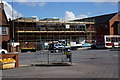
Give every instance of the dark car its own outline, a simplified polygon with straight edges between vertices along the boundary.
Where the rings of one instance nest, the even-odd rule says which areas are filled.
[[[91,48],[96,49],[94,48],[99,48],[97,49],[101,48],[101,49],[105,48],[105,43],[103,42],[97,42],[93,44],[92,43]]]
[[[54,43],[50,43],[52,44],[49,44],[49,46],[48,50],[55,50],[55,48]]]
[[[55,52],[59,49],[58,48],[56,43],[53,43],[49,44],[49,46],[48,51],[49,49],[51,53]]]
[[[70,49],[70,47],[68,46],[63,46],[62,43],[53,43],[49,44],[49,46],[48,50],[50,50],[50,52],[55,52],[62,51],[66,49]]]

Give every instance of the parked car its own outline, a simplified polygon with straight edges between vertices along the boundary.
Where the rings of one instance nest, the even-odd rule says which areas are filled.
[[[62,49],[64,46],[62,44],[58,43],[53,43],[49,44],[49,50],[51,50]]]
[[[105,48],[105,43],[103,42],[96,42],[90,46],[92,47],[90,48],[96,49],[94,48],[99,48],[97,49],[101,48]]]
[[[71,49],[70,48],[69,46],[65,46],[61,44],[63,43],[53,43],[49,44],[49,46],[48,50],[50,50],[52,52],[57,52],[58,50],[61,51],[65,49],[69,49],[67,48]]]
[[[62,44],[64,46],[68,45],[67,44],[67,41],[65,40],[59,40],[58,42]]]
[[[0,54],[7,54],[8,53],[7,50],[3,49],[0,49]]]
[[[71,50],[77,50],[77,49],[82,47],[82,44],[80,44],[82,43],[78,44],[75,42],[70,42]]]
[[[91,44],[87,43],[85,43],[81,45],[83,46],[81,47],[91,47]]]

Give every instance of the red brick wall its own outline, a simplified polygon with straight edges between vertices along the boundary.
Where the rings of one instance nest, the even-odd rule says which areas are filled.
[[[96,24],[96,40],[100,42],[103,42],[104,40],[104,35],[109,35],[109,24],[107,23],[103,23],[99,24]]]
[[[118,14],[117,14],[109,21],[110,27],[109,31],[110,29],[110,35],[117,35],[118,33],[118,26],[113,23],[116,23],[114,22],[118,20]]]
[[[0,24],[3,28],[3,26],[8,27],[8,34],[6,35],[0,35],[0,46],[2,49],[2,42],[4,41],[8,42],[10,40],[9,33],[9,29],[8,22],[4,9],[4,5],[0,3],[0,6],[3,6],[1,7],[0,8]]]

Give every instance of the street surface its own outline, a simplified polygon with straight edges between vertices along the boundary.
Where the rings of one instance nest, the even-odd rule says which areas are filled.
[[[110,49],[87,49],[89,50],[83,49],[78,49],[80,50],[72,51],[71,50],[72,56],[72,66],[29,66],[32,64],[37,64],[44,63],[45,59],[47,63],[48,58],[47,55],[43,57],[42,55],[42,63],[40,58],[41,56],[40,54],[32,53],[19,53],[19,63],[20,67],[14,69],[10,69],[4,70],[2,72],[2,77],[5,78],[118,78],[118,51],[110,51]],[[61,58],[58,54],[57,57],[52,57],[51,61],[54,62],[55,62],[57,59],[59,63],[63,58]],[[64,60],[67,61],[67,60],[68,59]]]

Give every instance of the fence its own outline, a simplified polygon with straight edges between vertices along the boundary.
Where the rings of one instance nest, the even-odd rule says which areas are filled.
[[[35,64],[39,65],[43,65],[46,64],[44,65],[57,64],[62,64],[67,63],[72,64],[72,53],[71,52],[61,51],[57,50],[59,51],[51,50],[53,51],[49,50],[40,50],[32,53],[31,52],[25,53],[20,53],[19,56],[19,61],[20,65],[37,65]]]
[[[45,64],[58,63],[63,63],[68,62],[72,63],[72,56],[71,52],[60,51],[58,50],[59,51],[51,50],[53,51],[47,50],[39,50],[41,51],[37,51],[34,55],[35,59],[35,64]]]

